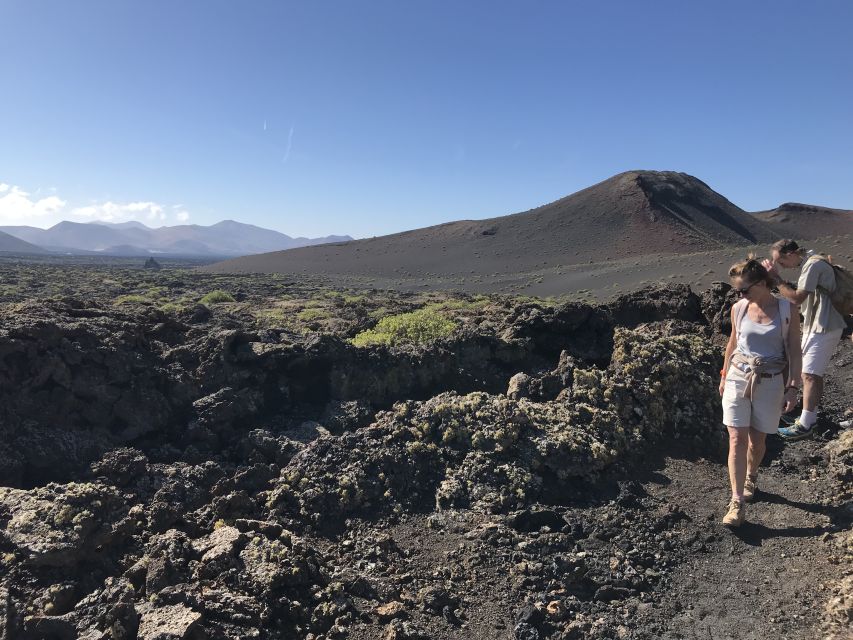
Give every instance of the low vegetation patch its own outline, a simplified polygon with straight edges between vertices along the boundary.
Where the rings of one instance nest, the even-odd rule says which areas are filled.
[[[307,322],[312,322],[328,317],[328,313],[322,309],[313,307],[311,308],[306,308],[299,312],[298,311],[297,317],[300,321]]]
[[[182,312],[186,310],[187,306],[183,304],[175,302],[167,302],[159,307],[161,311],[165,313],[172,314],[177,314]]]
[[[434,309],[426,308],[411,312],[388,316],[380,319],[376,326],[372,329],[361,332],[352,339],[352,343],[358,347],[368,346],[377,344],[396,345],[405,343],[414,344],[425,344],[450,335],[457,328],[457,324]]]
[[[202,304],[208,304],[228,302],[235,302],[233,296],[224,290],[218,289],[217,290],[211,291],[198,301]]]
[[[114,302],[119,305],[124,304],[141,304],[151,302],[149,298],[145,296],[137,294],[128,294],[126,295],[122,295],[117,297]]]

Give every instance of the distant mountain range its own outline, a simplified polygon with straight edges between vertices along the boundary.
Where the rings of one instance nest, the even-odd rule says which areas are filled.
[[[0,252],[4,252],[20,254],[40,254],[47,253],[47,251],[39,247],[4,232],[0,231]]]
[[[293,237],[271,230],[230,220],[226,220],[209,226],[193,225],[164,226],[154,229],[135,221],[114,224],[105,222],[81,223],[63,221],[47,229],[25,226],[0,226],[0,251],[19,253],[40,253],[53,252],[77,254],[99,254],[117,256],[141,256],[158,255],[204,257],[220,257],[241,256],[334,242],[351,241],[351,236],[330,236],[322,238]]]

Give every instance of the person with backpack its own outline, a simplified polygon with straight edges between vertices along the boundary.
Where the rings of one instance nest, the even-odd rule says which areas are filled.
[[[732,496],[722,524],[731,527],[741,526],[745,516],[745,502],[753,500],[757,488],[758,472],[766,450],[766,435],[778,432],[780,414],[795,407],[801,371],[799,315],[788,300],[774,296],[771,291],[773,280],[759,261],[751,257],[730,267],[729,275],[733,286],[742,298],[731,308],[732,330],[726,347],[719,391],[722,399],[723,421],[729,433],[728,469]]]
[[[829,362],[840,340],[847,323],[836,305],[843,307],[850,304],[850,292],[839,287],[839,281],[843,278],[846,284],[850,273],[833,266],[828,258],[802,248],[794,240],[785,239],[777,242],[771,248],[772,261],[765,261],[764,265],[782,296],[795,305],[800,305],[803,317],[802,350],[802,371],[803,403],[802,412],[792,425],[779,430],[779,434],[783,439],[793,441],[810,437],[817,419],[817,413],[824,386],[824,375]],[[783,280],[778,272],[778,268],[794,268],[802,266],[797,286]]]

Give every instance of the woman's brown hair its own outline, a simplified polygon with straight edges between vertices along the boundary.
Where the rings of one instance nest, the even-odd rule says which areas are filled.
[[[773,280],[770,276],[767,270],[755,256],[754,254],[748,254],[747,259],[734,264],[729,270],[729,278],[740,277],[750,285],[759,282],[763,281],[769,288],[773,286]]]

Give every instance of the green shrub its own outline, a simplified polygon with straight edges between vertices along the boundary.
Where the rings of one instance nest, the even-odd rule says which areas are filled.
[[[388,315],[391,309],[385,306],[381,306],[377,308],[368,312],[368,316],[372,319],[378,320]]]
[[[309,322],[321,319],[327,317],[327,313],[323,309],[315,308],[306,308],[297,313],[297,318],[301,321],[305,322]]]
[[[352,339],[352,343],[358,347],[362,347],[377,344],[395,345],[404,343],[419,344],[425,344],[449,335],[456,329],[457,325],[433,309],[421,309],[412,312],[383,317],[373,329],[361,332]]]
[[[134,294],[129,294],[116,297],[114,304],[137,304],[146,303],[152,301],[147,297],[142,295]]]
[[[203,304],[207,304],[227,302],[235,302],[234,298],[226,291],[218,289],[210,292],[200,299],[199,302]]]
[[[489,299],[484,296],[475,296],[472,300],[462,299],[447,299],[429,303],[424,308],[425,310],[444,311],[450,312],[454,311],[465,312],[472,312],[480,310],[489,303]]]
[[[179,313],[185,310],[186,307],[180,304],[173,302],[166,302],[160,306],[160,310],[164,312],[164,313],[175,314]]]

